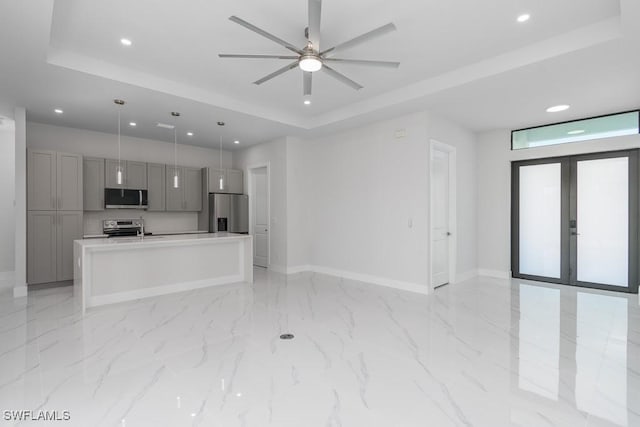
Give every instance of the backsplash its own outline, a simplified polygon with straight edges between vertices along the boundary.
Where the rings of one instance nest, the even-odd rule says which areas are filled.
[[[137,219],[141,217],[145,220],[145,230],[152,233],[169,232],[194,231],[198,229],[197,213],[165,212],[149,212],[138,210],[128,210],[110,209],[110,210],[95,212],[84,212],[84,235],[102,234],[102,221],[106,219]]]

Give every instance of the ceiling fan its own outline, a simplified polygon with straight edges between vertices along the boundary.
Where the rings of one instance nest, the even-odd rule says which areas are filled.
[[[310,96],[312,91],[312,73],[321,70],[330,76],[357,90],[362,89],[363,86],[335,70],[327,64],[340,63],[393,68],[397,68],[400,64],[399,62],[379,61],[335,58],[332,55],[343,50],[359,45],[374,38],[396,30],[394,23],[389,23],[352,39],[324,50],[320,50],[320,25],[322,0],[308,0],[308,26],[305,30],[305,36],[307,43],[305,47],[300,48],[267,32],[236,16],[230,16],[230,20],[264,37],[277,43],[295,53],[295,55],[277,55],[261,54],[257,55],[247,54],[219,54],[219,58],[268,59],[294,60],[293,62],[252,83],[259,85],[268,81],[288,71],[298,67],[303,71],[303,92],[305,96]]]

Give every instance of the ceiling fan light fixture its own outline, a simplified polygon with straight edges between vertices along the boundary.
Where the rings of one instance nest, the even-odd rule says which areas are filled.
[[[304,55],[300,57],[299,65],[298,63],[300,69],[306,72],[314,72],[319,71],[322,67],[322,62],[317,56],[313,55]]]

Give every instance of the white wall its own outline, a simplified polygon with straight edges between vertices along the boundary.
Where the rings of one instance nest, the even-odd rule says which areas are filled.
[[[87,156],[109,158],[117,158],[117,135],[30,122],[27,125],[27,147],[81,154]],[[118,210],[110,210],[98,212],[88,212],[84,214],[85,234],[96,234],[102,231],[102,220],[109,218],[137,218],[142,215],[150,232],[174,231],[189,231],[197,229],[197,213],[173,213]],[[123,136],[121,140],[121,155],[123,159],[157,163],[173,164],[174,154],[173,144],[168,142]],[[219,167],[219,150],[178,144],[178,165],[194,167]],[[232,152],[223,151],[223,167],[228,168],[232,167]]]
[[[234,167],[244,171],[245,194],[249,194],[249,168],[260,165],[268,164],[270,173],[270,185],[269,189],[270,205],[270,227],[269,234],[270,268],[277,271],[286,271],[287,261],[287,138],[281,138],[276,140],[251,147],[234,153]]]
[[[15,258],[14,289],[13,293],[15,297],[22,297],[27,295],[26,270],[27,265],[26,258],[26,219],[27,215],[26,210],[27,205],[26,192],[26,112],[25,108],[15,108],[14,112],[15,128],[15,239],[15,247],[14,254]]]
[[[15,250],[15,209],[14,205],[15,201],[15,126],[13,120],[4,118],[0,127],[0,184],[0,227],[0,280],[5,276],[13,276],[15,260],[14,252]]]
[[[510,244],[511,162],[520,160],[629,149],[640,147],[640,135],[636,135],[529,149],[510,151],[511,138],[509,130],[498,130],[478,135],[478,182],[478,244],[477,248],[478,258],[478,267],[483,274],[505,277],[510,276]]]
[[[287,142],[287,266],[289,271],[302,270],[309,266],[313,269],[407,288],[427,290],[429,279],[429,143],[432,138],[456,147],[458,160],[458,240],[457,271],[466,275],[476,269],[475,212],[476,195],[475,174],[475,140],[473,134],[450,122],[433,114],[422,112],[319,138],[301,141],[289,138]],[[395,138],[396,130],[405,130],[404,138]]]

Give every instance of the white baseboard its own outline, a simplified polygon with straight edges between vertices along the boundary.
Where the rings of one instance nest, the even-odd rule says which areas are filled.
[[[286,274],[290,275],[291,274],[295,274],[305,272],[311,272],[312,270],[312,266],[308,265],[302,265],[298,266],[288,267],[286,271]]]
[[[287,270],[285,267],[278,265],[274,265],[272,264],[268,266],[268,270],[283,274],[287,274]]]
[[[478,275],[481,276],[496,278],[503,279],[509,279],[511,275],[510,276],[510,272],[506,271],[487,269],[478,269]]]
[[[92,307],[134,300],[144,298],[191,290],[213,286],[242,282],[242,275],[234,275],[232,276],[222,277],[214,279],[208,279],[160,286],[130,291],[114,293],[106,295],[102,295],[90,297],[88,301],[87,308]]]
[[[21,285],[23,286],[14,286],[13,289],[13,297],[15,298],[26,297],[27,295],[27,286],[25,285]]]
[[[466,281],[478,276],[478,270],[473,269],[475,270],[470,270],[466,272],[456,274],[456,278],[455,283],[458,283]]]
[[[292,270],[295,272],[309,271],[343,278],[392,288],[402,290],[418,293],[426,295],[430,293],[427,285],[417,283],[401,281],[393,279],[370,275],[335,269],[319,266],[311,266],[305,266],[293,267],[287,271]]]
[[[13,271],[0,271],[0,280],[13,280],[15,276],[15,272]]]

